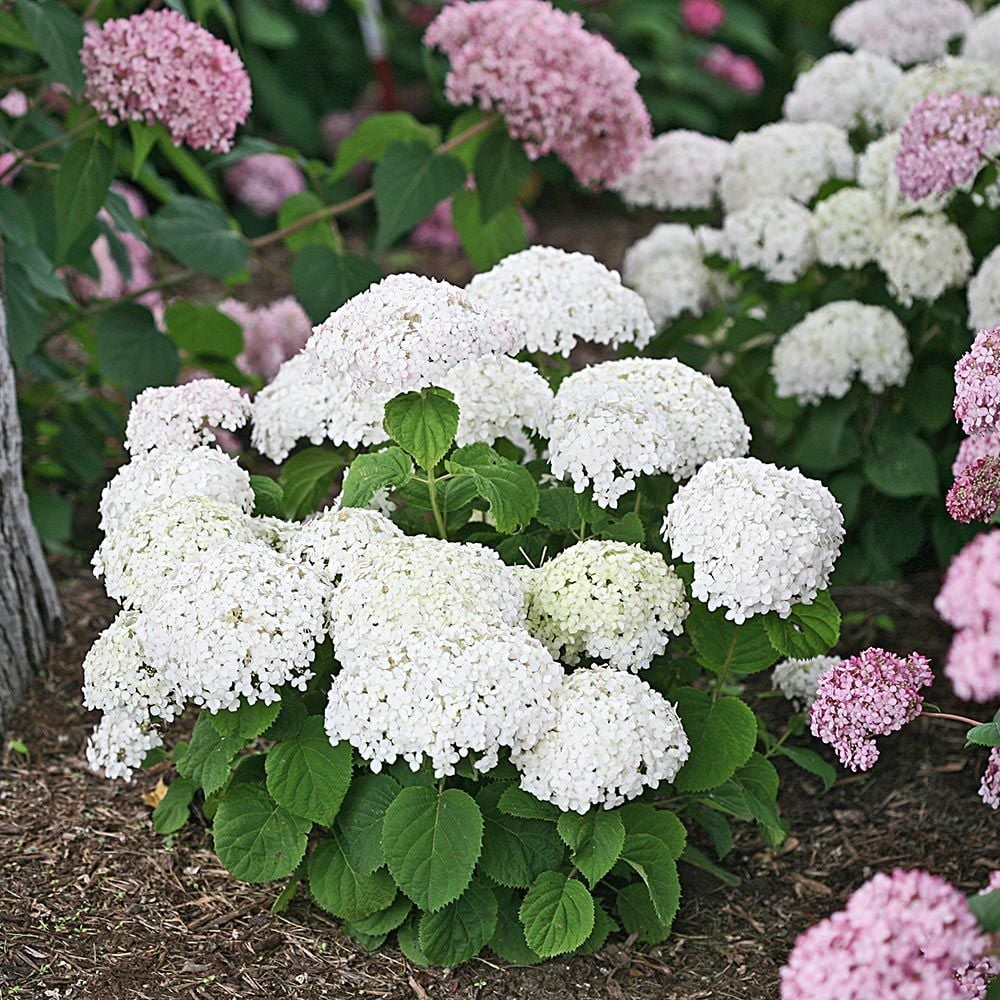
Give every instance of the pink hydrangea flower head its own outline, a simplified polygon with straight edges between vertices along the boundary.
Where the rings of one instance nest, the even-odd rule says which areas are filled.
[[[749,57],[740,55],[723,45],[713,45],[701,64],[706,71],[728,83],[736,89],[747,94],[757,94],[762,91],[764,84],[763,74],[755,62]]]
[[[810,728],[814,736],[833,746],[842,763],[854,771],[869,770],[879,758],[879,750],[874,737],[894,733],[920,714],[924,702],[919,689],[933,682],[928,659],[914,652],[906,658],[872,647],[830,669],[820,679],[816,696],[809,713]]]
[[[935,608],[940,616],[954,628],[983,631],[994,625],[1000,626],[1000,529],[978,535],[953,558],[944,578],[941,589],[935,601]]]
[[[226,170],[224,176],[226,186],[236,199],[247,206],[259,216],[268,216],[276,213],[287,198],[306,189],[306,179],[296,163],[288,157],[273,153],[261,153],[247,157]]]
[[[845,908],[800,935],[781,973],[781,1000],[967,1000],[968,995],[956,974],[984,957],[989,945],[969,908],[964,894],[940,877],[921,871],[895,871],[876,875],[849,898]]]
[[[237,367],[246,374],[257,375],[269,381],[276,375],[282,363],[300,351],[312,332],[309,318],[293,296],[286,296],[266,305],[255,307],[234,299],[225,299],[218,308],[243,328],[244,350],[235,360]]]
[[[126,18],[109,19],[101,26],[89,24],[80,54],[86,79],[86,97],[109,126],[128,120],[164,125],[175,143],[222,153],[230,149],[237,127],[244,122],[251,108],[251,87],[249,77],[237,53],[204,28],[172,10],[152,10]]]
[[[895,164],[901,192],[915,202],[934,194],[944,194],[972,181],[985,163],[986,157],[1000,146],[1000,98],[957,92],[948,95],[932,94],[916,104],[902,129]]]
[[[958,630],[952,640],[946,661],[944,672],[957,696],[964,700],[983,704],[1000,698],[1000,625],[995,624],[985,629],[965,628]]]
[[[955,367],[956,391],[954,401],[954,410],[956,417],[967,434],[974,435],[1000,429],[1000,327],[981,331],[977,335],[970,350],[960,358]]]
[[[443,50],[451,63],[445,86],[448,100],[455,105],[474,104],[485,110],[496,109],[501,113],[511,136],[521,141],[531,159],[553,152],[563,159],[583,185],[608,186],[631,169],[651,139],[651,119],[636,89],[638,74],[604,37],[585,31],[580,14],[559,11],[543,0],[482,0],[476,3],[458,2],[445,7],[424,34],[426,45]]]
[[[951,469],[954,478],[959,476],[979,459],[986,457],[1000,457],[1000,431],[996,431],[964,438]]]
[[[962,523],[970,523],[975,521],[986,522],[990,521],[1000,506],[1000,458],[993,456],[987,456],[978,459],[957,476],[946,497],[946,503],[949,514],[953,519]]]
[[[991,751],[979,790],[979,794],[984,804],[995,810],[1000,809],[1000,747],[994,747]],[[1000,873],[993,873],[994,877]]]
[[[27,114],[29,104],[27,96],[21,91],[17,89],[11,89],[0,101],[0,109],[7,115],[12,118],[20,118]]]
[[[682,0],[681,11],[683,21],[686,28],[696,34],[706,36],[711,34],[724,23],[726,16],[725,8],[716,0]]]

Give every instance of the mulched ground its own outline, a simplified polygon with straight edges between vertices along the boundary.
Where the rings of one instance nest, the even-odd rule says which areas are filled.
[[[825,796],[803,773],[786,769],[780,801],[793,835],[777,854],[766,849],[753,830],[743,830],[727,863],[744,881],[732,889],[682,865],[684,898],[672,939],[658,948],[643,947],[618,936],[596,957],[520,969],[481,959],[451,973],[414,967],[392,947],[370,955],[339,933],[336,924],[300,894],[285,915],[269,913],[276,889],[241,885],[230,878],[213,856],[206,828],[196,822],[166,842],[154,833],[142,797],[156,782],[145,775],[131,785],[113,784],[88,773],[82,751],[93,716],[80,708],[81,661],[95,634],[109,622],[115,610],[83,569],[72,569],[60,583],[69,621],[66,641],[55,651],[9,733],[31,750],[28,760],[5,743],[0,785],[0,997],[178,1000],[218,998],[518,998],[634,998],[638,1000],[762,1000],[777,996],[777,973],[796,934],[840,905],[848,893],[877,870],[896,866],[926,866],[972,891],[999,865],[996,817],[976,799],[982,754],[965,755],[960,727],[922,721],[885,743],[884,758],[870,776],[846,776]],[[949,635],[928,609],[933,580],[901,590],[852,592],[840,604],[892,616],[898,632],[880,641],[903,652],[920,647],[940,664]],[[845,649],[871,642],[871,624],[859,623],[845,638]],[[945,691],[934,692],[940,707],[957,709]]]

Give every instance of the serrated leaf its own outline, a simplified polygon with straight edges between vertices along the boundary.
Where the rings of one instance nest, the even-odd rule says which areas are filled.
[[[608,527],[599,532],[597,536],[602,539],[616,541],[634,545],[642,545],[645,540],[645,529],[641,520],[634,512],[629,512],[614,522]]]
[[[482,847],[483,819],[476,802],[466,793],[458,789],[447,789],[441,792],[422,786],[413,786],[401,790],[386,811],[382,829],[383,848],[387,864],[398,886],[423,910],[434,912],[459,897],[469,884]]]
[[[526,819],[538,819],[556,823],[561,814],[559,809],[551,803],[540,800],[514,784],[503,791],[498,804],[499,809],[506,814]]]
[[[291,457],[281,467],[280,484],[284,498],[286,517],[296,520],[316,510],[333,483],[338,473],[343,467],[343,461],[338,453],[326,448],[315,446],[303,449]]]
[[[285,518],[285,503],[284,492],[280,484],[267,476],[251,475],[251,485],[254,495],[254,515],[279,518]]]
[[[594,925],[591,933],[581,946],[575,950],[574,955],[589,955],[596,954],[605,944],[609,935],[620,929],[618,924],[595,900]]]
[[[411,911],[412,905],[408,899],[402,894],[397,894],[392,903],[387,907],[359,920],[353,921],[353,928],[363,934],[373,936],[387,934],[396,929],[404,922]]]
[[[213,825],[213,836],[216,853],[228,871],[236,878],[248,882],[267,882],[290,875],[297,867],[305,852],[311,823],[307,820],[292,814],[273,801],[264,789],[255,784],[239,783],[230,788],[219,803]]]
[[[428,967],[432,964],[422,951],[419,942],[419,917],[415,914],[397,929],[397,940],[400,950],[409,961],[420,967]]]
[[[186,824],[190,815],[190,805],[198,785],[190,778],[178,777],[170,784],[165,795],[157,804],[152,815],[153,828],[158,834],[167,835],[176,832]]]
[[[616,864],[624,845],[626,834],[622,819],[614,812],[598,808],[593,808],[583,815],[572,812],[565,812],[559,817],[557,828],[559,835],[572,850],[573,864],[583,873],[592,888]]]
[[[519,916],[520,898],[512,891],[500,888],[493,891],[498,903],[497,925],[489,944],[490,949],[499,957],[514,965],[531,966],[544,960],[528,946]]]
[[[244,350],[244,339],[241,325],[214,307],[197,305],[183,301],[170,303],[165,312],[165,320],[168,332],[176,345],[196,357],[207,356],[232,360]]]
[[[210,713],[203,711],[199,715],[194,728],[191,741],[182,759],[176,762],[178,769],[182,775],[195,781],[208,796],[223,787],[229,777],[232,760],[246,742],[237,736],[220,736],[212,723]]]
[[[406,484],[413,477],[413,463],[409,456],[400,447],[391,447],[382,451],[358,456],[351,465],[344,483],[341,499],[343,507],[366,507],[376,492],[382,489],[398,488]]]
[[[995,720],[991,722],[975,726],[969,729],[966,734],[967,745],[1000,746],[1000,727]]]
[[[474,162],[474,172],[481,219],[486,224],[503,209],[511,205],[531,176],[532,166],[519,142],[511,138],[505,130],[497,130],[486,136],[479,147]]]
[[[389,907],[396,895],[396,888],[390,875],[383,868],[369,874],[353,865],[345,850],[342,836],[333,832],[318,844],[310,857],[308,867],[309,887],[314,900],[325,910],[334,915],[353,922],[357,922]]]
[[[281,700],[279,716],[267,731],[268,738],[279,741],[293,738],[298,734],[308,715],[306,707],[298,697],[292,696],[286,696]]]
[[[149,310],[136,304],[122,303],[103,311],[97,318],[97,363],[103,380],[134,396],[147,387],[173,384],[180,369],[180,362],[176,348],[170,339],[160,333]]]
[[[296,297],[313,323],[320,323],[350,299],[364,291],[382,278],[382,272],[376,263],[369,258],[353,254],[338,254],[326,246],[313,245],[305,247],[292,264],[291,274]]]
[[[103,204],[114,176],[114,155],[99,131],[74,142],[62,158],[56,180],[54,204],[57,233],[57,256],[61,261],[75,241],[94,220]]]
[[[225,213],[211,201],[184,195],[177,195],[149,221],[150,230],[158,245],[188,267],[222,279],[246,269],[249,258],[249,246],[239,233],[233,230]]]
[[[678,791],[687,792],[705,791],[720,785],[748,760],[756,744],[757,728],[755,716],[746,704],[737,698],[723,697],[714,701],[706,692],[692,688],[683,688],[677,694],[677,708],[691,746],[690,756],[676,777],[674,784]]]
[[[17,13],[26,32],[42,57],[52,69],[57,80],[65,84],[77,95],[83,92],[85,80],[79,54],[84,35],[82,20],[72,10],[53,0],[17,0]]]
[[[461,240],[463,249],[476,268],[481,271],[487,270],[504,258],[525,248],[526,242],[524,221],[516,205],[508,204],[487,222],[482,221],[480,204],[475,191],[461,190],[452,197],[452,223]]]
[[[669,936],[670,926],[660,921],[648,889],[641,881],[626,886],[619,891],[616,900],[618,914],[626,931],[630,934],[635,934],[640,941],[651,944],[659,944]]]
[[[837,775],[836,769],[819,754],[811,749],[782,744],[776,751],[804,770],[820,778],[823,783],[823,790],[828,791],[836,781]]]
[[[869,482],[880,492],[888,496],[902,498],[922,496],[937,496],[939,492],[937,465],[933,451],[926,441],[912,433],[900,432],[888,425],[875,434],[875,447],[865,456],[864,471]]]
[[[521,905],[519,913],[528,946],[539,955],[546,958],[573,951],[586,941],[594,927],[594,900],[582,882],[557,872],[546,872],[539,876],[529,889]]]
[[[483,882],[473,881],[459,898],[438,911],[423,913],[419,925],[419,941],[422,953],[434,964],[449,966],[459,965],[477,955],[492,938],[497,924],[497,901],[491,889]]]
[[[665,843],[657,837],[647,834],[629,834],[625,839],[621,854],[622,860],[632,867],[644,882],[658,920],[662,927],[669,928],[678,909],[680,898],[680,885],[675,861]]]
[[[762,618],[770,642],[782,656],[800,659],[806,659],[826,653],[838,642],[840,634],[841,615],[828,591],[824,590],[809,604],[795,604],[788,618],[781,618],[772,612]]]
[[[750,814],[760,827],[771,847],[778,847],[785,839],[786,831],[779,817],[776,802],[779,780],[778,774],[771,762],[758,753],[753,753],[747,763],[736,772],[734,779],[744,792]]]
[[[376,774],[369,771],[361,771],[354,777],[337,816],[337,825],[343,836],[344,849],[353,865],[363,871],[369,873],[374,871],[385,863],[382,845],[382,826],[386,810],[400,791],[400,785],[389,775],[384,773]]]
[[[445,463],[446,470],[453,474],[471,476],[480,495],[487,500],[498,531],[509,534],[528,524],[537,512],[539,491],[535,480],[526,468],[501,456],[490,446],[483,444],[474,444],[457,449]]]
[[[346,741],[331,745],[321,716],[311,716],[305,720],[299,732],[293,739],[278,743],[267,755],[266,766],[268,792],[276,802],[293,812],[323,826],[329,826],[336,816],[351,781],[352,756],[351,747]]]
[[[688,844],[680,860],[711,874],[720,881],[727,885],[734,886],[738,885],[742,882],[739,877],[716,864],[706,855],[692,845]]]
[[[688,834],[684,825],[676,815],[668,810],[643,803],[630,803],[616,810],[624,825],[625,831],[628,835],[645,834],[654,836],[663,841],[674,858],[679,857],[683,852]]]
[[[436,146],[440,140],[440,133],[434,126],[422,124],[409,113],[399,111],[373,115],[363,121],[355,130],[340,143],[337,152],[337,160],[332,172],[332,179],[338,179],[345,175],[359,163],[365,161],[378,162],[392,144],[402,142],[410,143],[416,142],[430,148]]]
[[[385,404],[384,426],[387,433],[414,458],[424,470],[433,470],[451,446],[459,426],[459,409],[450,391],[433,388],[399,394]]]
[[[243,699],[239,705],[234,711],[225,710],[215,713],[210,713],[212,724],[218,734],[223,737],[236,737],[245,743],[257,737],[270,727],[281,712],[281,701],[268,704],[257,702],[250,705]]]
[[[539,504],[536,516],[539,521],[553,531],[562,532],[579,531],[583,518],[579,509],[577,493],[570,487],[556,487],[539,490]]]
[[[726,619],[723,609],[711,612],[700,602],[693,601],[689,615],[685,623],[685,631],[692,637],[700,663],[719,675],[744,675],[765,669],[773,665],[778,660],[778,654],[770,642],[767,631],[759,616],[752,617],[740,626]]]

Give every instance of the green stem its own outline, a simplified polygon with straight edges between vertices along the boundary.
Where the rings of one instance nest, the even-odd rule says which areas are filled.
[[[634,512],[636,516],[639,516],[641,508],[642,496],[641,492],[637,486],[636,493],[636,497],[634,507]]]
[[[283,913],[288,907],[295,895],[298,885],[306,874],[306,865],[304,860],[295,871],[282,891],[274,901],[271,907],[271,913]]]
[[[26,150],[20,152],[15,159],[0,172],[0,180],[22,165],[27,160],[34,159],[37,155],[74,137],[87,129],[99,120],[95,115],[84,119],[65,132],[50,138]]]
[[[433,468],[427,470],[427,486],[432,510],[439,535],[442,539],[447,540],[447,527],[440,508],[437,496],[436,485],[436,481]]]

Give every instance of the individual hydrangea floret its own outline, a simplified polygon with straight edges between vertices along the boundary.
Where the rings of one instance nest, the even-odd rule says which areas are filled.
[[[783,114],[791,122],[826,122],[848,131],[861,127],[872,129],[879,124],[881,107],[903,77],[903,71],[891,60],[875,53],[861,51],[853,53],[835,52],[821,58],[811,67],[797,77],[793,89],[784,99]]]
[[[303,353],[320,372],[347,375],[355,392],[387,391],[390,395],[436,384],[456,365],[467,360],[512,353],[523,345],[526,332],[516,319],[490,302],[446,282],[412,274],[393,274],[347,302],[316,327]]]
[[[730,152],[730,144],[725,140],[684,129],[678,129],[659,135],[645,151],[633,170],[619,181],[617,189],[628,205],[640,207],[649,206],[661,211],[711,207],[717,198],[719,181]]]
[[[885,274],[890,292],[899,303],[908,307],[916,299],[928,302],[934,302],[950,288],[964,286],[972,270],[973,259],[963,231],[943,215],[919,215],[903,221],[884,240],[876,255],[876,262]]]
[[[673,359],[628,359],[591,366],[571,375],[561,385],[555,399],[549,439],[551,469],[556,478],[572,480],[577,493],[591,487],[595,501],[602,507],[615,507],[622,496],[634,488],[640,474],[666,473],[677,479],[686,479],[710,459],[746,454],[751,434],[729,390],[718,386],[707,376]]]
[[[856,0],[839,12],[833,20],[830,31],[834,40],[848,47],[878,53],[904,65],[934,59],[945,54],[950,40],[964,32],[973,19],[972,10],[961,0]]]
[[[724,606],[727,618],[740,624],[753,615],[773,612],[787,618],[796,603],[810,603],[826,586],[844,538],[843,516],[836,501],[825,485],[804,476],[796,469],[782,469],[748,457],[709,461],[676,495],[667,510],[662,532],[674,555],[694,565],[693,595],[713,610]]]
[[[917,105],[932,94],[946,95],[957,92],[978,95],[1000,95],[1000,67],[956,57],[946,57],[935,62],[915,67],[906,72],[882,108],[882,126],[888,129],[901,129]]]
[[[813,212],[816,252],[817,260],[825,265],[850,269],[860,268],[873,261],[891,225],[880,200],[873,192],[860,188],[843,188],[819,202]]]
[[[622,284],[619,274],[605,267],[589,255],[564,251],[553,247],[536,246],[508,256],[487,272],[474,276],[467,287],[469,292],[515,318],[523,329],[524,335],[514,349],[568,356],[579,341],[599,343],[615,347],[631,342],[640,350],[652,339],[655,330],[641,297]]]
[[[781,336],[774,349],[771,371],[779,398],[794,397],[802,404],[818,403],[824,397],[842,398],[849,390],[853,380],[858,377],[873,393],[881,393],[889,386],[900,386],[905,383],[912,361],[906,330],[891,311],[853,301],[831,302],[815,310]]]
[[[648,552],[637,546],[619,542],[594,540],[577,543],[526,575],[528,595],[528,628],[559,660],[574,665],[585,655],[619,669],[638,671],[649,666],[653,658],[665,651],[671,634],[679,636],[689,610],[683,582],[659,554]]]
[[[983,260],[977,272],[969,281],[967,290],[968,310],[968,328],[974,332],[1000,327],[1000,245],[991,251]]]
[[[723,226],[722,254],[729,259],[737,261],[742,268],[758,268],[769,280],[779,283],[792,283],[802,276],[816,258],[816,250],[812,215],[808,209],[790,198],[776,197],[757,200],[745,208],[727,214]]]
[[[858,158],[857,183],[876,198],[889,221],[918,212],[934,213],[943,210],[954,196],[954,192],[930,196],[915,203],[900,191],[895,161],[900,147],[900,132],[893,132],[870,143]]]
[[[93,22],[88,25],[80,54],[86,81],[86,97],[106,123],[113,126],[124,120],[164,125],[174,142],[215,152],[228,152],[238,126],[244,122],[251,108],[251,81],[237,53],[201,26],[173,10],[149,10],[131,17],[110,19],[100,26]]]
[[[157,448],[192,448],[214,442],[213,428],[235,431],[244,426],[251,414],[250,400],[236,387],[220,379],[207,378],[194,380],[178,386],[150,387],[140,393],[130,408],[126,429],[125,446],[134,456]]]
[[[520,772],[520,787],[542,800],[550,802],[564,810],[585,813],[593,806],[616,807],[664,781],[672,781],[689,756],[690,745],[675,707],[636,675],[605,666],[580,669],[565,677],[552,699],[556,720],[534,745],[512,752],[512,760]]]
[[[734,140],[720,180],[720,195],[727,213],[746,208],[755,202],[767,198],[789,198],[804,204],[811,202],[824,183],[832,179],[853,179],[855,172],[855,157],[846,132],[836,126],[822,122],[779,122],[766,125],[755,132],[738,134]]]
[[[840,658],[835,656],[817,656],[807,659],[786,659],[774,666],[772,673],[772,688],[779,691],[799,710],[809,708],[815,699],[820,680],[826,672],[841,662]]]
[[[457,105],[474,104],[485,110],[500,111],[510,135],[522,142],[531,159],[554,151],[584,185],[610,185],[631,170],[651,139],[650,115],[636,89],[638,74],[604,37],[585,31],[580,14],[561,12],[542,0],[483,0],[477,3],[457,2],[446,6],[426,31],[424,44],[442,50],[451,62],[444,89],[449,102]]]
[[[962,45],[961,54],[964,59],[995,65],[1000,64],[1000,9],[995,7],[983,13],[972,22],[966,30]]]
[[[285,296],[265,305],[253,306],[235,299],[226,299],[219,304],[219,310],[242,327],[244,349],[235,359],[236,366],[245,373],[269,380],[275,377],[284,362],[302,350],[311,333],[311,325],[307,315],[293,296]]]
[[[965,894],[941,878],[922,871],[896,871],[878,874],[850,896],[845,908],[800,935],[781,973],[781,1000],[818,1000],[825,997],[840,1000],[885,1000],[896,998],[947,1000],[970,1000],[956,973],[981,960],[990,947],[968,905]]]
[[[980,798],[986,805],[995,810],[1000,809],[1000,747],[993,747],[990,753],[987,765],[983,775],[979,791]]]
[[[1000,507],[1000,457],[992,456],[984,456],[974,461],[958,474],[946,497],[946,505],[951,518],[962,523],[970,523],[975,521],[986,522],[990,521]]]
[[[967,434],[974,435],[1000,430],[1000,327],[983,329],[977,335],[970,350],[960,358],[955,367],[955,383],[954,412],[957,419]]]
[[[298,165],[289,157],[274,153],[260,153],[245,158],[226,170],[224,176],[226,186],[236,200],[247,206],[258,216],[264,217],[274,215],[289,197],[306,190],[306,179]]]
[[[869,771],[879,759],[879,749],[874,737],[889,735],[915,719],[922,711],[923,699],[919,689],[930,685],[933,679],[928,660],[915,652],[905,659],[875,646],[838,664],[821,677],[809,715],[810,729],[814,736],[833,747],[840,761],[853,771]]]

